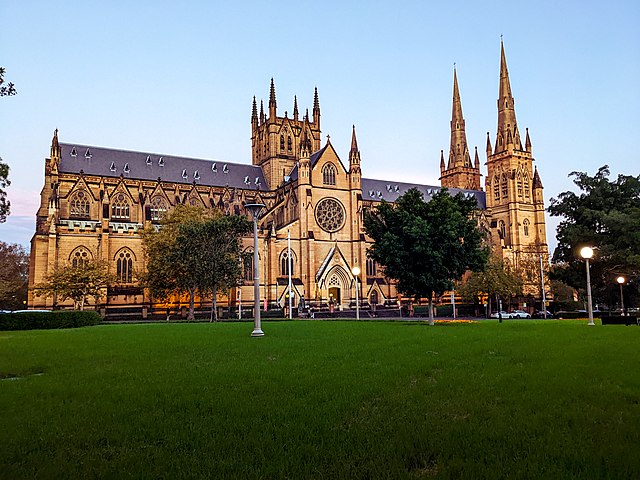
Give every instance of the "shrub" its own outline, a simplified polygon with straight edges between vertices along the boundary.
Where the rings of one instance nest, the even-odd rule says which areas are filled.
[[[94,325],[101,323],[102,319],[98,313],[94,311],[73,311],[36,312],[28,312],[0,314],[0,330],[22,330],[45,329],[52,329],[73,328]]]

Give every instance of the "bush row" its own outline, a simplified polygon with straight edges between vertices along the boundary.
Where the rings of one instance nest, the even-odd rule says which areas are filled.
[[[54,311],[52,312],[32,312],[10,313],[0,314],[0,330],[21,330],[44,329],[50,329],[73,328],[99,324],[102,320],[99,314],[94,311]]]

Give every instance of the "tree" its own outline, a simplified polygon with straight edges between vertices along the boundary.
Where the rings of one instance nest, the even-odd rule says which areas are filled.
[[[73,300],[75,310],[83,310],[88,299],[92,296],[96,305],[104,297],[107,287],[115,281],[115,277],[108,270],[108,263],[101,260],[90,260],[75,266],[68,264],[56,266],[52,272],[46,275],[44,281],[34,287],[36,296],[50,297],[56,296],[58,301]]]
[[[491,310],[491,301],[495,298],[496,304],[496,309],[498,309],[498,303],[500,298],[505,299],[509,299],[522,293],[523,285],[522,277],[517,273],[511,264],[496,253],[492,253],[489,257],[484,271],[472,272],[467,281],[457,288],[458,290],[465,299],[475,302],[479,294],[487,294],[489,302],[489,314]]]
[[[557,229],[558,245],[554,253],[553,260],[556,265],[551,274],[551,278],[559,280],[577,289],[585,287],[585,270],[584,261],[579,255],[579,248],[587,245],[594,248],[595,254],[590,263],[594,301],[604,301],[615,296],[615,290],[619,288],[615,281],[616,276],[623,275],[630,279],[632,289],[637,291],[640,268],[640,176],[619,175],[613,182],[608,179],[610,173],[609,168],[606,164],[592,177],[580,172],[573,172],[569,175],[575,177],[573,181],[581,191],[580,195],[570,191],[561,193],[557,199],[552,199],[548,211],[553,216],[564,217]]]
[[[466,198],[459,194],[451,197],[445,188],[433,195],[430,201],[425,202],[421,193],[416,189],[411,189],[393,204],[383,202],[365,214],[364,221],[365,230],[375,243],[367,250],[368,256],[383,266],[387,275],[398,281],[397,290],[415,299],[427,298],[429,303],[429,323],[433,325],[433,294],[440,295],[453,288],[454,282],[469,270],[483,270],[489,251],[483,244],[483,236],[472,216],[478,206],[474,198]]]
[[[195,293],[202,295],[211,293],[215,302],[216,294],[223,292],[236,283],[241,274],[241,270],[238,260],[241,251],[240,237],[249,232],[251,224],[244,216],[224,216],[220,211],[185,205],[179,205],[161,220],[161,228],[157,231],[145,231],[143,235],[146,257],[146,271],[142,278],[142,283],[149,288],[153,297],[166,298],[172,295],[189,294],[189,307],[188,320],[194,319]]]
[[[10,244],[0,241],[0,310],[14,310],[23,308],[27,298],[28,273],[29,257],[25,250],[21,245],[15,244]]]
[[[9,170],[9,166],[3,162],[0,156],[0,223],[6,222],[6,218],[10,212],[10,203],[7,199],[5,190],[11,183],[8,179]]]
[[[5,87],[4,83],[5,81],[4,79],[5,69],[2,67],[0,67],[0,96],[11,96],[17,93],[15,86],[11,81]]]

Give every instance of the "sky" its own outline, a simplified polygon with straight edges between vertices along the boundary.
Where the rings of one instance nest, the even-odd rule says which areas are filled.
[[[364,177],[438,185],[440,149],[448,155],[454,63],[457,73],[469,147],[478,146],[484,174],[486,132],[495,144],[501,35],[504,43],[519,129],[529,128],[535,162],[543,182],[546,207],[560,192],[576,189],[568,174],[574,170],[594,174],[601,165],[609,164],[613,178],[619,174],[640,174],[638,146],[640,123],[640,4],[637,0],[504,2],[356,1],[287,2],[283,1],[70,1],[0,0],[0,65],[6,69],[5,80],[15,83],[18,95],[0,98],[0,155],[10,166],[11,185],[7,190],[13,211],[5,224],[0,224],[0,241],[28,245],[35,229],[35,217],[54,128],[58,128],[60,142],[251,164],[250,115],[253,96],[268,101],[270,79],[274,77],[279,115],[293,110],[293,96],[297,95],[301,113],[312,107],[314,86],[318,88],[324,136],[329,135],[344,164],[348,161],[352,125],[356,126]],[[558,219],[547,217],[548,241],[553,250]]]

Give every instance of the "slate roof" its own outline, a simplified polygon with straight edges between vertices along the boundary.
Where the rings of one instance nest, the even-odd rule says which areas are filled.
[[[155,181],[159,178],[164,182],[191,184],[195,181],[198,185],[226,187],[265,191],[269,189],[262,170],[259,166],[232,163],[215,160],[206,160],[143,152],[136,152],[60,142],[61,158],[59,169],[60,173],[79,173],[83,170],[83,174],[118,178],[121,174],[126,178]]]
[[[328,146],[326,143],[325,146],[310,156],[310,168],[312,169],[317,163],[319,159],[324,152]],[[291,172],[289,176],[291,181],[294,181],[298,179],[298,163],[297,161]]]
[[[407,192],[410,188],[415,188],[423,194],[425,200],[430,200],[433,194],[437,193],[442,188],[438,186],[433,186],[373,179],[362,178],[362,190],[363,200],[395,202],[397,198]],[[468,197],[475,196],[479,209],[486,209],[486,197],[484,191],[474,190],[466,190],[455,188],[449,188],[448,190],[453,196],[460,192]]]

